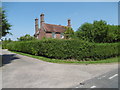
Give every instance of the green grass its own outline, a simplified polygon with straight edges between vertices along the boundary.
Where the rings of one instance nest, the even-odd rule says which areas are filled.
[[[109,63],[117,63],[118,62],[120,57],[116,57],[102,60],[94,61],[76,61],[78,60],[73,61],[63,60],[57,59],[53,59],[40,56],[37,56],[29,54],[19,52],[11,51],[11,52],[22,55],[34,58],[48,62],[55,63],[69,63],[82,64],[96,64]]]

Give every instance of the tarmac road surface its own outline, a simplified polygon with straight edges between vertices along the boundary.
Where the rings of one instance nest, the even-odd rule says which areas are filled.
[[[118,87],[118,69],[113,69],[115,70],[112,70],[99,76],[93,78],[89,80],[82,82],[78,85],[72,88],[119,88]],[[72,89],[74,90],[76,89]]]
[[[47,62],[29,57],[21,55],[16,54],[6,50],[4,50],[2,51],[3,59],[3,65],[0,69],[2,68],[2,88],[67,88],[78,85],[83,81],[86,81],[86,85],[86,86],[91,87],[94,85],[97,87],[101,87],[97,85],[100,83],[95,79],[92,80],[97,83],[95,83],[93,85],[91,81],[87,81],[85,80],[89,80],[93,78],[104,74],[105,73],[116,70],[118,69],[118,65],[117,63],[107,64],[87,64],[89,65],[81,64],[60,64]],[[114,72],[116,73],[111,73],[105,77],[103,78],[109,79],[107,78],[112,76],[114,77],[110,80],[109,80],[110,82],[114,80],[114,79],[117,80],[117,75],[116,71]],[[113,87],[117,87],[117,85],[113,85]],[[91,82],[88,84],[87,86],[87,82]],[[104,80],[106,79],[102,79],[100,80]],[[116,76],[113,76],[114,75]]]

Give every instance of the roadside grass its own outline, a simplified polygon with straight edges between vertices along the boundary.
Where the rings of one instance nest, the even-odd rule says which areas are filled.
[[[81,64],[96,64],[109,63],[115,63],[120,62],[120,57],[116,57],[102,60],[92,61],[80,61],[74,60],[72,61],[68,60],[54,59],[44,57],[40,56],[37,56],[33,55],[20,52],[11,51],[11,52],[22,55],[34,58],[44,61],[54,63],[68,63]]]

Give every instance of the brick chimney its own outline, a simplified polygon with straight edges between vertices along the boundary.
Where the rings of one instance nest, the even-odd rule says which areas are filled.
[[[37,32],[39,27],[38,24],[38,18],[36,18],[35,21],[35,32]]]
[[[44,22],[44,16],[43,12],[40,16],[40,28],[43,24]]]
[[[72,20],[68,19],[68,27],[71,27],[71,21]]]

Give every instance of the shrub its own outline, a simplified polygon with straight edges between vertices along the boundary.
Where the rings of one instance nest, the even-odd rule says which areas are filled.
[[[99,59],[104,59],[112,57],[119,56],[120,54],[118,51],[118,43],[98,43],[96,44],[95,42],[94,46],[95,47],[90,49],[92,49],[90,53],[90,55],[94,60]]]
[[[2,49],[7,49],[7,44],[11,42],[3,41],[2,42]]]
[[[118,45],[117,43],[109,44],[108,43],[102,44],[98,44],[90,43],[85,41],[75,40],[62,40],[50,39],[46,39],[44,40],[28,41],[20,41],[12,42],[7,45],[7,48],[10,50],[22,52],[31,54],[43,56],[51,58],[62,59],[69,59],[86,60],[91,60],[89,59],[95,60],[102,59],[110,57],[118,56],[119,55],[118,50]]]
[[[9,38],[10,39],[4,38],[6,39],[1,41],[2,47],[2,49],[7,49],[7,44],[13,41]]]

